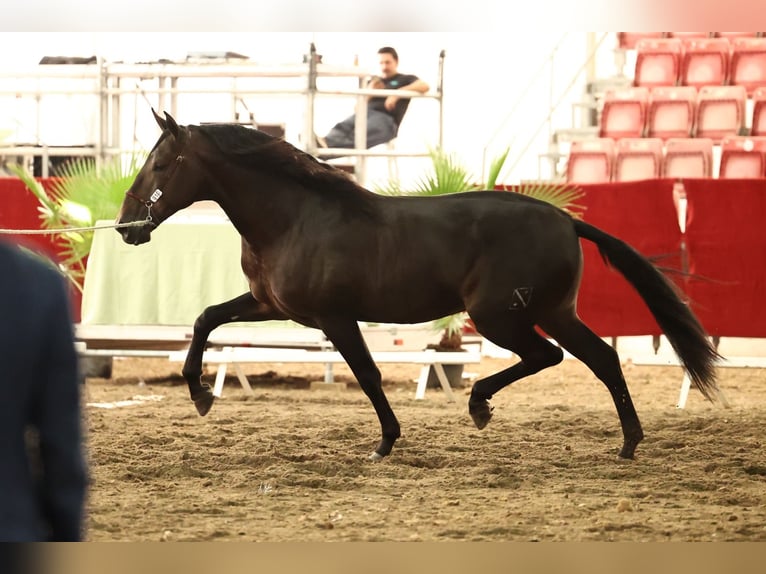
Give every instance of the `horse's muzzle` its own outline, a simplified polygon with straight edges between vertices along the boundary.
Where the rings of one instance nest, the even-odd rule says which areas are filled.
[[[144,225],[138,226],[120,228],[117,230],[122,237],[124,242],[133,245],[138,245],[149,242],[151,238],[151,231],[157,226],[152,222],[146,222]]]

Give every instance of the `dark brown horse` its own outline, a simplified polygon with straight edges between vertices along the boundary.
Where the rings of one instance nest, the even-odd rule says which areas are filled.
[[[227,322],[287,319],[322,330],[346,360],[378,414],[383,437],[371,457],[374,461],[390,454],[401,428],[381,388],[381,377],[356,322],[419,323],[466,310],[481,335],[518,355],[521,361],[474,384],[468,405],[475,424],[482,429],[491,419],[490,398],[508,384],[562,361],[563,351],[537,332],[536,325],[589,367],[607,387],[615,403],[624,438],[620,456],[631,459],[643,433],[615,352],[577,318],[576,303],[583,262],[579,238],[596,243],[605,259],[635,287],[660,325],[697,388],[710,400],[716,392],[714,364],[718,356],[698,321],[678,296],[673,286],[651,263],[624,242],[548,204],[515,193],[488,191],[433,197],[388,197],[367,191],[337,169],[320,162],[286,142],[248,128],[231,125],[179,126],[171,116],[155,117],[163,132],[126,196],[117,220],[121,223],[147,220],[147,225],[119,229],[125,241],[137,245],[150,240],[151,231],[170,215],[198,200],[216,200],[242,237],[241,264],[251,286],[248,293],[206,309],[197,319],[183,372],[199,414],[206,415],[215,399],[201,380],[203,350],[211,330]]]

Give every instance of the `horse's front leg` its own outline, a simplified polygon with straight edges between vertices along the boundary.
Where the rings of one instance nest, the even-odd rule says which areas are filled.
[[[193,335],[182,371],[183,376],[187,382],[191,397],[200,415],[204,416],[208,413],[214,401],[214,397],[209,385],[201,383],[203,354],[210,333],[216,328],[224,324],[234,322],[247,322],[277,319],[284,319],[285,317],[268,306],[255,300],[249,291],[242,295],[223,303],[207,307],[195,321]]]
[[[380,371],[374,362],[357,324],[355,321],[330,319],[323,318],[317,322],[328,338],[342,355],[357,379],[362,389],[371,401],[380,421],[382,433],[381,441],[369,458],[374,461],[379,461],[390,453],[395,442],[400,436],[400,426],[391,408],[383,391]]]

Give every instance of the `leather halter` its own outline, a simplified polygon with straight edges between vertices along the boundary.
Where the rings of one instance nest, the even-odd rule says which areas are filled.
[[[131,192],[130,190],[126,191],[126,197],[129,197],[144,205],[147,209],[147,214],[146,221],[149,222],[153,221],[151,210],[164,193],[159,187],[150,195],[149,199],[143,199]],[[179,154],[174,165],[172,170],[168,175],[165,182],[165,186],[168,183],[174,174],[177,167],[184,159],[183,155]]]

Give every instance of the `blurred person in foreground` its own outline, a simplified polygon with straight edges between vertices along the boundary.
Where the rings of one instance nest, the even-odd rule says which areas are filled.
[[[386,46],[378,50],[380,74],[369,81],[367,88],[372,89],[391,90],[393,95],[370,97],[367,104],[367,126],[366,147],[370,148],[387,142],[396,137],[399,127],[410,103],[410,98],[395,95],[396,90],[414,91],[423,94],[429,90],[429,85],[415,75],[398,73],[399,56],[394,48]],[[335,125],[324,137],[316,137],[315,145],[320,148],[355,148],[355,135],[356,115],[351,115]],[[322,156],[323,160],[338,156]]]
[[[83,450],[80,392],[80,381],[68,293],[64,280],[54,267],[13,245],[0,240],[0,405],[0,542],[81,541],[83,536],[83,519],[87,482],[87,473]]]

